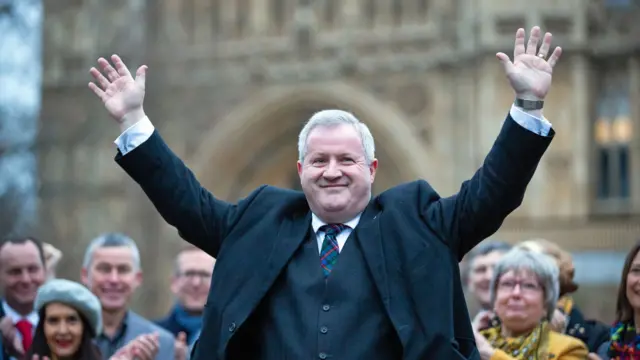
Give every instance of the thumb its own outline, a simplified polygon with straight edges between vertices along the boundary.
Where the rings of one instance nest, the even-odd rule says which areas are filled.
[[[145,87],[146,76],[146,72],[148,68],[146,65],[142,65],[137,69],[136,74],[135,82],[144,89]]]
[[[186,344],[186,336],[185,332],[180,332],[178,335],[177,340],[182,343]]]
[[[514,66],[509,57],[504,53],[501,52],[496,54],[497,59],[501,62],[506,73],[510,73],[513,72],[513,68]]]

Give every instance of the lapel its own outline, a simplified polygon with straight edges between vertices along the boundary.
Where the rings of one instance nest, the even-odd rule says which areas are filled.
[[[389,287],[387,265],[383,246],[379,219],[380,211],[375,200],[371,200],[364,212],[359,223],[355,230],[355,238],[362,250],[364,258],[385,307],[389,314]]]
[[[281,224],[275,243],[268,261],[268,268],[263,279],[266,289],[270,288],[277,277],[286,266],[296,251],[304,241],[308,238],[311,224],[311,211],[302,212],[296,213],[290,217],[285,218]]]

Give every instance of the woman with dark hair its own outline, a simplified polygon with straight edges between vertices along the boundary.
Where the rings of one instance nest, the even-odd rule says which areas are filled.
[[[27,352],[26,360],[103,360],[99,347],[94,344],[93,340],[102,330],[102,313],[99,299],[84,286],[72,281],[61,279],[52,279],[39,288],[34,306],[39,315],[40,320],[36,328],[31,346]],[[144,334],[135,338],[117,352],[110,360],[154,359],[159,349],[158,334]]]
[[[640,318],[640,242],[638,242],[630,251],[626,257],[618,290],[617,304],[616,309],[616,319],[611,334],[611,339],[599,348],[598,354],[601,359],[612,359],[629,360],[640,359]],[[590,354],[590,359],[599,359],[594,354]]]
[[[27,353],[27,359],[31,359],[36,355],[41,358],[46,357],[51,359],[102,360],[100,352],[93,342],[93,338],[101,331],[102,325],[101,309],[99,300],[85,287],[80,284],[68,280],[58,279],[53,279],[41,286],[36,297],[34,307],[39,312],[40,320],[35,331],[32,344]]]

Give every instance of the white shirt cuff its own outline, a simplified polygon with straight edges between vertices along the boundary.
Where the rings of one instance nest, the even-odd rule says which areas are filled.
[[[125,155],[139,146],[151,137],[155,129],[148,117],[145,117],[133,125],[123,132],[114,142],[122,155]]]
[[[552,125],[549,121],[544,118],[538,118],[530,114],[525,112],[518,108],[513,104],[510,111],[510,114],[514,121],[518,123],[521,126],[530,131],[542,136],[548,136],[551,129]]]

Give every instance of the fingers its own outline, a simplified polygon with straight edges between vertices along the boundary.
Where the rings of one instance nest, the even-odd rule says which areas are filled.
[[[121,76],[131,77],[131,75],[128,69],[124,63],[119,56],[114,54],[111,58],[114,64],[118,74]]]
[[[501,63],[502,63],[504,70],[507,74],[512,73],[514,70],[514,65],[506,54],[502,53],[497,53],[496,56]]]
[[[134,351],[140,356],[144,359],[153,359],[159,347],[159,341],[158,334],[147,334],[139,337],[134,347]]]
[[[520,55],[525,54],[525,30],[521,28],[517,30],[516,35],[514,50],[514,58]]]
[[[110,84],[110,81],[103,76],[101,72],[94,67],[92,67],[89,72],[92,76],[98,83],[103,90],[107,88]]]
[[[553,52],[552,54],[547,61],[552,68],[556,65],[562,54],[562,50],[560,47],[556,47]]]
[[[552,34],[548,32],[544,35],[542,44],[539,51],[538,52],[538,56],[539,56],[545,59],[547,58],[550,48],[552,40]]]
[[[138,68],[136,72],[136,76],[135,81],[142,89],[145,89],[146,75],[147,66],[143,65]]]
[[[181,343],[186,344],[186,337],[187,339],[185,332],[179,332],[178,336],[177,337],[177,341]]]
[[[538,26],[534,26],[531,30],[529,35],[529,39],[526,50],[526,53],[530,55],[536,55],[538,45],[540,38],[541,31],[539,27]]]
[[[99,58],[98,60],[98,64],[101,68],[104,73],[106,74],[108,79],[112,82],[116,81],[120,76],[118,73],[108,61],[103,58]]]
[[[105,92],[96,85],[94,83],[90,82],[89,84],[88,82],[88,87],[102,100],[104,101]]]

